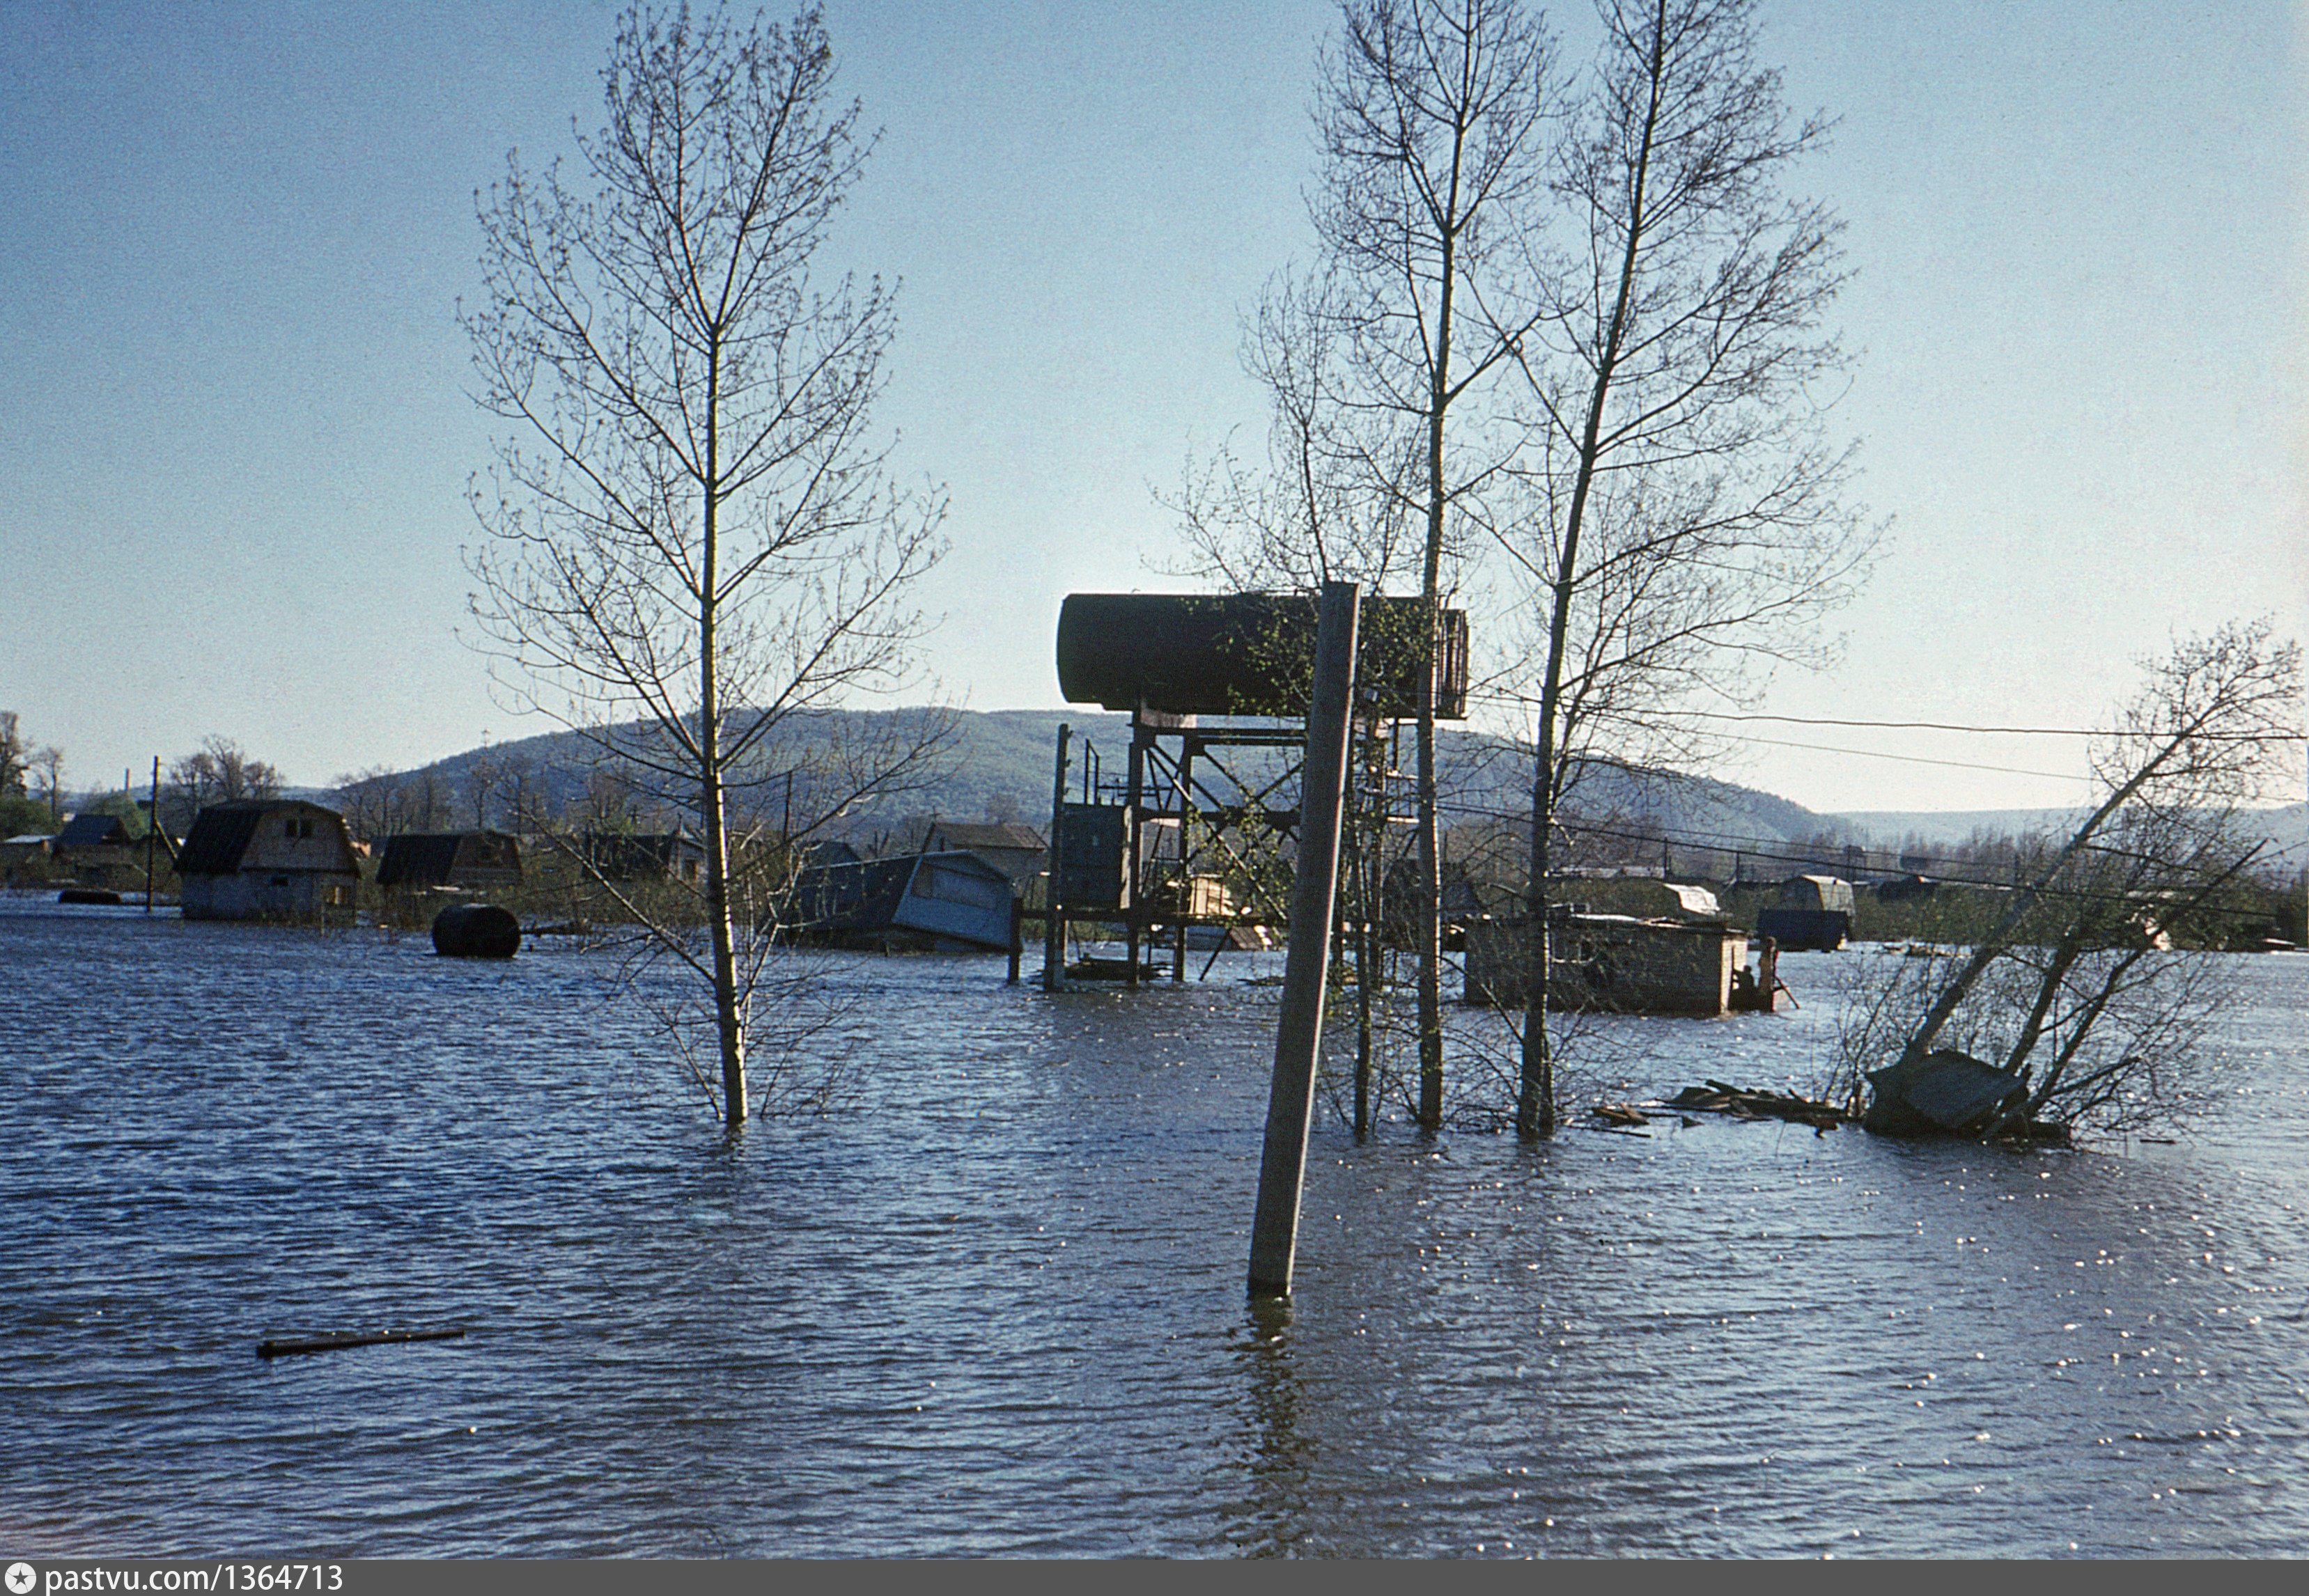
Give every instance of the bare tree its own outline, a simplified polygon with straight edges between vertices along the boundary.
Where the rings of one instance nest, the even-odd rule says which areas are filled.
[[[1993,1063],[2027,1087],[1986,1123],[1985,1134],[2039,1116],[2063,1125],[2136,1126],[2188,1105],[2198,1042],[2227,992],[2217,951],[2235,921],[2265,922],[2265,902],[2246,891],[2262,848],[2239,824],[2239,807],[2289,786],[2301,739],[2300,651],[2261,621],[2184,641],[2149,668],[2147,682],[2093,753],[2099,802],[2064,841],[2019,853],[2019,881],[2000,914],[1970,950],[1916,971],[1894,971],[1865,995],[1844,1049],[1851,1091],[1868,1069],[1897,1063],[1912,1066],[1944,1042]]]
[[[1553,45],[1540,19],[1516,0],[1345,0],[1341,41],[1327,60],[1318,111],[1325,162],[1313,207],[1327,277],[1323,309],[1341,341],[1338,402],[1374,428],[1380,441],[1364,449],[1366,493],[1403,500],[1422,528],[1419,591],[1426,607],[1428,658],[1438,654],[1440,612],[1471,504],[1494,477],[1506,451],[1486,424],[1484,386],[1506,367],[1529,325],[1528,297],[1518,292],[1516,242],[1526,203],[1544,191],[1547,97]],[[1440,838],[1437,802],[1435,702],[1431,670],[1418,708],[1416,745],[1417,1003],[1421,1124],[1433,1128],[1442,1117]]]
[[[279,769],[251,755],[236,740],[212,734],[193,753],[172,761],[168,767],[168,783],[162,798],[175,817],[170,824],[188,827],[200,807],[209,805],[277,797],[284,782]]]
[[[1817,618],[1848,595],[1876,535],[1839,497],[1850,453],[1824,443],[1811,387],[1843,360],[1820,319],[1840,282],[1833,222],[1822,207],[1781,195],[1780,175],[1823,134],[1820,119],[1791,120],[1775,72],[1757,65],[1751,0],[1600,0],[1604,44],[1557,160],[1553,187],[1564,209],[1562,234],[1527,235],[1528,272],[1544,298],[1533,335],[1515,347],[1535,426],[1511,474],[1525,500],[1493,522],[1501,549],[1533,592],[1538,677],[1521,692],[1535,720],[1527,912],[1532,927],[1516,1124],[1526,1136],[1552,1132],[1556,1106],[1546,1000],[1547,887],[1559,814],[1583,769],[1686,763],[1703,742],[1675,712],[1696,698],[1738,701],[1776,661],[1820,659]]]
[[[63,801],[62,777],[65,758],[64,750],[54,745],[47,745],[28,755],[26,760],[27,767],[37,774],[39,790],[37,796],[48,806],[52,820],[61,820]]]
[[[834,92],[834,58],[821,14],[809,9],[784,27],[641,8],[623,17],[605,73],[606,126],[576,141],[590,196],[515,163],[480,204],[486,304],[466,315],[484,407],[515,427],[474,505],[491,539],[471,560],[481,641],[515,698],[582,732],[604,762],[654,800],[677,806],[705,850],[697,913],[705,933],[662,915],[648,920],[649,947],[682,979],[649,989],[676,1045],[731,1128],[749,1115],[747,1057],[776,908],[746,860],[761,785],[783,776],[772,756],[788,719],[910,680],[919,620],[900,600],[938,555],[942,497],[897,490],[869,425],[895,321],[884,288],[813,278],[812,262],[871,144]],[[868,784],[918,764],[937,738],[924,735],[878,748]]]

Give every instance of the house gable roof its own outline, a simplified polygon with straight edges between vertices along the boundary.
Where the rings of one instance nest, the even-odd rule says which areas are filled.
[[[128,846],[132,841],[124,821],[117,815],[100,814],[81,814],[67,821],[55,840],[54,846],[60,849]]]

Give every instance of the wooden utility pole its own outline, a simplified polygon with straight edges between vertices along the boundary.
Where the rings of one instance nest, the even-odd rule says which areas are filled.
[[[160,821],[158,789],[160,763],[158,755],[153,757],[147,843],[147,886],[144,910],[147,917],[153,913],[153,899],[156,889],[156,841]]]
[[[1058,729],[1054,772],[1044,916],[1044,965],[1042,980],[1046,992],[1065,990],[1064,953],[1065,929],[1061,900],[1062,833],[1070,727],[1062,722]]]
[[[1290,1289],[1331,948],[1341,827],[1350,739],[1360,584],[1327,581],[1321,591],[1312,697],[1309,712],[1287,955],[1250,1262],[1249,1288],[1253,1296],[1286,1296]]]

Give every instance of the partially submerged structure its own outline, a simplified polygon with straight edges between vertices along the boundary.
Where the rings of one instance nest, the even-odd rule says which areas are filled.
[[[515,837],[491,829],[445,833],[404,833],[385,838],[374,880],[379,888],[410,890],[450,888],[476,890],[518,885],[523,877],[520,848]]]
[[[1756,935],[1774,940],[1782,950],[1834,951],[1845,945],[1855,905],[1852,885],[1840,878],[1820,875],[1802,875],[1780,884],[1774,903],[1757,911]]]
[[[1713,1017],[1733,1010],[1736,975],[1745,971],[1748,936],[1718,919],[1673,919],[1567,910],[1551,919],[1547,1001],[1556,1010]],[[1524,1007],[1532,941],[1529,919],[1484,919],[1467,927],[1464,995],[1468,1003],[1511,1008]]]
[[[1130,714],[1130,741],[1121,770],[1110,774],[1088,742],[1072,755],[1062,729],[1056,764],[1045,980],[1060,976],[1065,925],[1085,922],[1122,929],[1126,979],[1135,986],[1142,974],[1141,949],[1167,943],[1172,979],[1184,979],[1187,950],[1203,930],[1283,925],[1300,816],[1295,798],[1319,621],[1315,595],[1302,592],[1214,595],[1073,593],[1063,602],[1056,638],[1056,669],[1063,697]],[[1430,611],[1420,599],[1371,596],[1361,601],[1355,715],[1366,747],[1376,747],[1382,727],[1414,717],[1427,696],[1439,720],[1465,719],[1470,651],[1466,612],[1449,608],[1434,615],[1435,651],[1428,650]],[[1350,781],[1360,807],[1350,836],[1383,824],[1391,777],[1359,767]],[[1080,769],[1079,798],[1068,795],[1069,766]],[[1356,894],[1379,899],[1376,880]]]
[[[702,878],[705,854],[703,843],[683,833],[587,833],[578,840],[578,857],[588,873],[604,881],[671,879],[695,884]]]
[[[921,850],[930,853],[961,851],[973,853],[1002,871],[1022,894],[1045,874],[1049,848],[1044,835],[1032,826],[1016,823],[936,821],[930,825]]]
[[[202,808],[177,858],[184,916],[186,919],[350,919],[359,878],[358,858],[342,815],[322,806],[299,800],[244,800]]]
[[[50,855],[80,883],[93,886],[111,885],[114,873],[139,869],[144,861],[137,842],[120,816],[105,814],[80,814],[69,817],[49,845]]]
[[[799,939],[877,951],[1008,951],[1016,935],[1016,894],[1007,874],[971,851],[952,850],[816,865],[799,872],[781,929]]]

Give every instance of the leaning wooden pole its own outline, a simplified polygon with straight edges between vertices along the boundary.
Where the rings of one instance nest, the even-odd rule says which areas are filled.
[[[1057,992],[1065,988],[1065,924],[1061,902],[1062,856],[1062,826],[1068,763],[1069,725],[1061,722],[1057,732],[1044,915],[1044,964],[1042,982],[1046,992]]]
[[[1312,698],[1309,712],[1286,963],[1249,1270],[1249,1289],[1254,1296],[1284,1296],[1290,1289],[1329,963],[1349,743],[1360,589],[1354,582],[1326,582],[1321,591]]]

